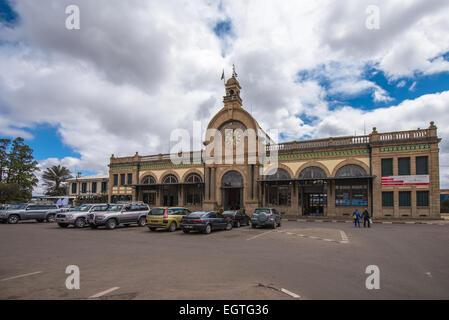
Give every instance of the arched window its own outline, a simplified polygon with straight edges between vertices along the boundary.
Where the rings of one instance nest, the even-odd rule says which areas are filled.
[[[148,185],[152,184],[156,184],[156,181],[154,177],[150,175],[146,175],[148,176],[144,176],[141,181],[141,184]]]
[[[191,185],[185,185],[184,188],[184,205],[201,205],[203,196],[203,189],[202,185],[197,185],[202,182],[201,176],[195,173],[191,173],[185,178],[185,182],[187,183],[191,183]]]
[[[165,176],[162,183],[165,184],[169,184],[178,183],[178,180],[176,176],[172,174],[170,174]]]
[[[270,170],[266,176],[267,180],[274,182],[268,183],[267,190],[266,199],[268,204],[272,205],[287,206],[291,206],[291,194],[290,185],[288,181],[291,177],[288,171],[278,167],[276,171]]]
[[[302,170],[299,175],[299,179],[319,179],[326,178],[326,174],[324,170],[322,168],[315,166],[311,166]]]
[[[221,183],[223,187],[238,188],[242,188],[243,186],[243,178],[241,174],[237,171],[228,171],[222,178]]]
[[[349,165],[345,165],[339,169],[337,171],[335,175],[337,177],[358,177],[369,176],[366,172],[361,166],[353,164],[347,164]]]
[[[190,174],[186,177],[185,182],[190,183],[201,183],[202,181],[201,177],[197,174],[196,173],[192,173]]]
[[[288,171],[284,169],[278,167],[276,171],[272,170],[272,171],[270,170],[266,176],[267,176],[267,180],[287,180],[291,179],[291,177]]]

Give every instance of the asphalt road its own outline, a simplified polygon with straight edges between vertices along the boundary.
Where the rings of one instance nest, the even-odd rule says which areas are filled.
[[[99,299],[392,299],[449,299],[449,225],[375,225],[370,229],[357,229],[347,223],[313,223],[284,221],[282,227],[275,230],[243,228],[216,232],[209,235],[162,231],[150,232],[147,228],[123,227],[116,230],[62,229],[55,224],[26,222],[15,225],[0,224],[0,299],[86,299],[95,296]],[[68,290],[64,284],[68,276],[65,272],[67,265],[77,265],[80,270],[80,290]],[[368,290],[365,285],[367,265],[377,265],[380,271],[380,289]]]

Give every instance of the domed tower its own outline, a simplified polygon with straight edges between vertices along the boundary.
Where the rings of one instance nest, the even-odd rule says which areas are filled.
[[[241,87],[237,79],[236,80],[237,75],[235,71],[235,67],[233,65],[233,70],[232,77],[228,79],[225,85],[226,94],[223,98],[224,106],[226,108],[233,108],[242,107],[242,99],[241,101],[240,93]]]

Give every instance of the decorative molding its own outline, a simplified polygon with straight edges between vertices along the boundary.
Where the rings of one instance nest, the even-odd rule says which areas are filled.
[[[399,146],[395,146],[379,147],[379,152],[396,152],[411,151],[415,151],[428,150],[431,148],[431,144],[422,144],[418,145],[411,145]]]

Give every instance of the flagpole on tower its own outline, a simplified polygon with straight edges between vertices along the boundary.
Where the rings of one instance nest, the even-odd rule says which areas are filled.
[[[225,85],[225,79],[224,72],[224,68],[222,72],[221,81],[222,79]]]

